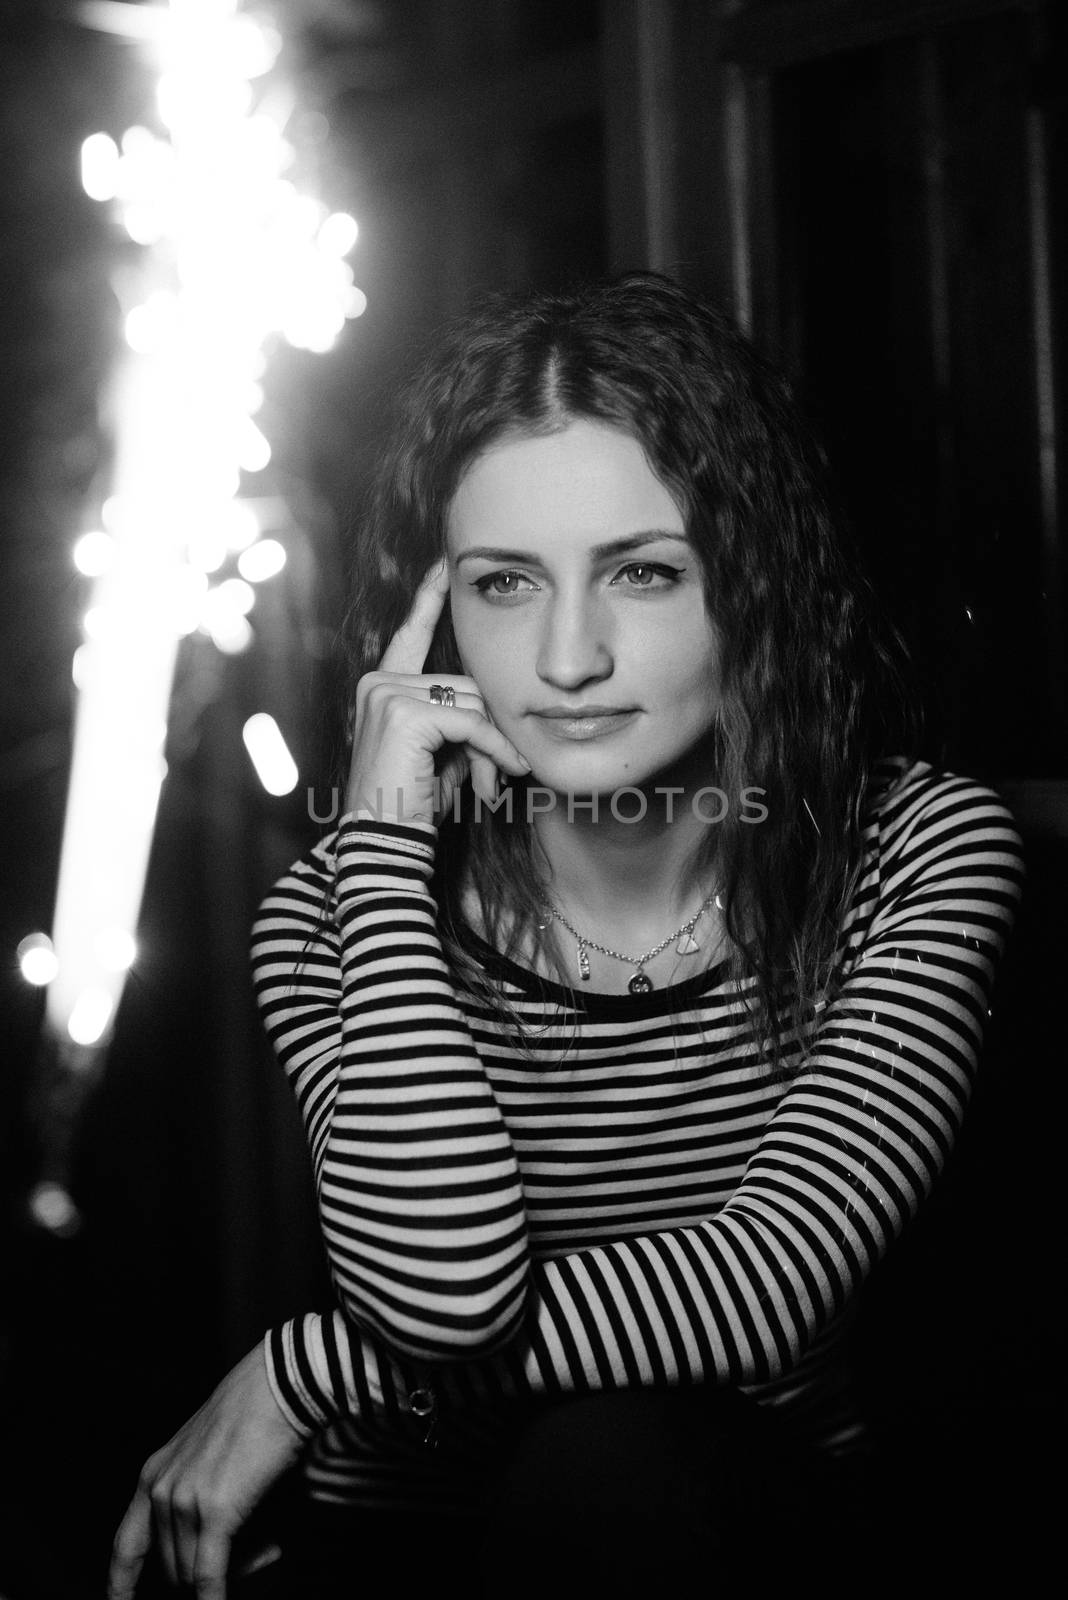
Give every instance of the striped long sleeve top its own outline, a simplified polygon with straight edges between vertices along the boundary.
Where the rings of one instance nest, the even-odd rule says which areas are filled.
[[[785,1084],[773,1080],[754,1049],[745,989],[722,965],[643,996],[577,993],[533,976],[470,934],[470,950],[522,1023],[522,1050],[492,1007],[456,987],[441,949],[431,891],[435,829],[346,819],[275,885],[253,931],[253,973],[264,1022],[296,1095],[308,1137],[338,1307],[272,1329],[264,1346],[278,1403],[301,1432],[317,1435],[308,1468],[314,1492],[327,1499],[402,1506],[443,1499],[458,1480],[446,1452],[419,1452],[405,1418],[408,1391],[431,1366],[469,1453],[514,1400],[637,1385],[734,1383],[766,1402],[816,1418],[813,1435],[829,1445],[849,1434],[834,1400],[841,1378],[836,1352],[858,1287],[928,1194],[961,1126],[988,1012],[991,982],[1020,890],[1019,839],[997,796],[965,779],[898,762],[879,769],[866,814],[863,864],[841,932],[844,983],[820,1019],[803,1071]]]

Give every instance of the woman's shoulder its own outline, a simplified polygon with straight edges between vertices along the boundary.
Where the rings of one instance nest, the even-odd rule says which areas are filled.
[[[877,841],[883,851],[901,849],[922,834],[961,838],[972,834],[992,843],[1000,839],[1014,854],[1019,852],[1019,838],[1012,814],[1002,797],[991,786],[969,777],[900,755],[881,759],[872,769],[865,803],[865,829],[873,843]]]

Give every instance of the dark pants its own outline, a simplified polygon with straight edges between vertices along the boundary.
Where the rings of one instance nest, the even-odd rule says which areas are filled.
[[[393,1600],[446,1594],[528,1600],[602,1600],[732,1592],[735,1582],[795,1581],[809,1559],[826,1580],[829,1566],[844,1580],[858,1571],[867,1498],[854,1466],[847,1475],[791,1445],[774,1418],[734,1391],[718,1389],[669,1392],[636,1391],[574,1399],[539,1411],[518,1431],[488,1476],[477,1519],[418,1514],[355,1512],[305,1505],[285,1537],[283,1560],[274,1568],[233,1587],[234,1600],[357,1600],[380,1595]]]

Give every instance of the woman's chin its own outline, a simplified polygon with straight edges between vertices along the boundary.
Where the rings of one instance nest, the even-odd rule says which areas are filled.
[[[600,751],[586,744],[562,750],[533,748],[531,740],[521,751],[531,763],[530,784],[576,799],[599,796],[606,801],[617,791],[638,789],[650,796],[658,788],[686,790],[716,781],[710,774],[710,752],[701,741],[684,749],[612,751],[606,747]]]
[[[550,791],[561,799],[572,799],[576,804],[584,800],[590,802],[596,797],[606,805],[618,791],[646,788],[660,768],[644,765],[637,767],[609,760],[601,762],[589,759],[559,760],[538,760],[530,752],[524,752],[532,763],[532,769],[528,782],[530,786]]]

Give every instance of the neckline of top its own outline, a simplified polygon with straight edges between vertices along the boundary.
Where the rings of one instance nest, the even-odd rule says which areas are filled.
[[[638,995],[613,993],[591,989],[579,979],[570,987],[536,973],[502,954],[464,921],[462,927],[465,946],[488,973],[509,983],[531,998],[554,1001],[568,1009],[591,1013],[612,1014],[619,1017],[647,1017],[673,1012],[719,985],[726,975],[730,960],[720,960],[691,977]]]

